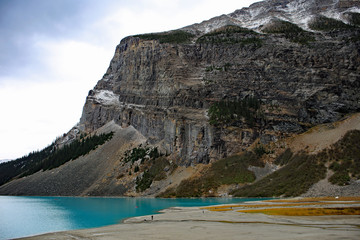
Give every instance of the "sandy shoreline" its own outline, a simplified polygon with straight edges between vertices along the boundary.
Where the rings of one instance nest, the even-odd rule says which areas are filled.
[[[176,207],[168,209],[162,211],[163,214],[153,215],[155,219],[151,220],[151,216],[143,216],[126,219],[124,223],[115,225],[98,228],[50,233],[22,239],[136,239],[226,239],[318,239],[360,239],[360,215],[340,216],[330,215],[332,216],[276,216],[259,213],[241,213],[236,211],[242,207],[235,207],[225,211],[213,211],[196,207]],[[340,204],[331,205],[334,207],[340,207],[344,205]],[[252,202],[248,204],[258,204],[263,202]],[[360,207],[359,203],[350,205]]]

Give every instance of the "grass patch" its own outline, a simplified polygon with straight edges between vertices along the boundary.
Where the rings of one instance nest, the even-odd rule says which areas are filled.
[[[347,132],[343,138],[333,145],[331,149],[327,153],[328,157],[328,161],[331,163],[329,168],[334,171],[334,175],[329,178],[329,181],[334,184],[341,185],[345,185],[349,183],[352,178],[356,180],[360,179],[360,149],[358,144],[360,140],[360,130],[353,130],[348,132]]]
[[[341,21],[323,16],[319,16],[314,19],[308,25],[310,29],[318,31],[325,31],[342,30],[353,29],[354,27],[350,25],[346,24]]]
[[[356,180],[360,179],[360,148],[357,146],[360,141],[360,130],[354,130],[347,132],[343,138],[336,143],[329,149],[323,151],[315,155],[308,155],[304,153],[293,155],[290,150],[287,150],[276,159],[274,163],[285,166],[254,184],[245,186],[233,192],[233,196],[246,197],[297,196],[307,191],[312,185],[325,177],[327,170],[324,163],[330,163],[330,169],[334,171],[334,175],[328,179],[332,184],[344,185],[348,184],[352,179]]]
[[[268,25],[261,30],[265,33],[272,34],[282,34],[286,38],[293,42],[301,44],[307,44],[310,42],[316,41],[312,33],[306,31],[299,27],[295,24],[285,21],[277,20],[279,21],[274,21],[273,23]]]
[[[260,209],[256,209],[240,210],[236,212],[247,213],[261,213],[269,215],[295,216],[315,216],[336,215],[360,215],[360,207],[340,207],[336,208],[280,208]]]
[[[258,166],[263,166],[263,163],[259,161],[259,160],[255,154],[251,152],[247,152],[241,155],[237,155],[222,159],[212,164],[207,171],[203,173],[201,177],[186,179],[181,182],[177,188],[168,189],[168,190],[158,196],[159,197],[192,197],[213,196],[219,186],[226,184],[227,185],[233,184],[253,182],[256,178],[253,172],[248,169],[249,165]]]
[[[163,33],[154,33],[137,35],[133,36],[145,40],[155,40],[159,41],[160,44],[167,43],[178,44],[185,43],[189,43],[194,36],[194,35],[185,31],[180,30],[176,30],[176,31],[167,32]]]
[[[292,196],[297,196],[307,191],[311,185],[326,177],[326,168],[317,156],[309,155],[302,153],[291,157],[288,164],[282,168],[257,182],[251,185],[247,185],[231,193],[235,196],[242,197],[262,197],[283,196],[287,197]]]

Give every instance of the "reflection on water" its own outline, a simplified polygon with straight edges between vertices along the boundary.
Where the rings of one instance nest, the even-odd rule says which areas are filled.
[[[154,214],[161,209],[178,206],[201,206],[255,200],[259,199],[242,199],[220,198],[173,199],[132,198],[93,198],[71,197],[20,197],[0,196],[0,239],[6,239],[26,236],[50,232],[77,229],[99,227],[118,223],[122,220],[129,217]]]

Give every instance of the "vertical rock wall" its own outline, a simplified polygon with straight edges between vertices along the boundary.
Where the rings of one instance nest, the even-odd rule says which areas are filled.
[[[283,135],[304,131],[309,126],[326,122],[336,121],[349,112],[359,111],[360,65],[359,43],[342,41],[346,35],[338,37],[316,35],[316,40],[308,45],[294,43],[280,35],[266,35],[237,33],[231,37],[241,40],[245,38],[258,38],[261,44],[227,44],[205,43],[173,44],[165,43],[161,44],[156,40],[142,40],[136,36],[123,39],[116,49],[115,54],[106,73],[89,95],[85,104],[80,124],[85,131],[92,131],[113,119],[124,127],[132,125],[146,137],[149,143],[158,145],[165,151],[172,154],[181,165],[204,163],[243,150],[259,137],[264,143],[275,140]],[[263,102],[262,110],[265,116],[262,120],[257,121],[252,128],[241,122],[231,126],[213,127],[208,122],[207,111],[212,102],[223,100],[238,100],[248,96],[254,96]],[[229,37],[223,34],[222,38]]]

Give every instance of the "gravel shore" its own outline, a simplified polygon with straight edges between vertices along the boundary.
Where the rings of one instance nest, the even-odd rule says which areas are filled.
[[[161,214],[150,216],[146,216],[131,218],[124,221],[125,223],[99,228],[52,233],[26,238],[25,239],[121,239],[133,239],[131,240],[144,239],[148,240],[157,239],[255,239],[307,239],[325,239],[329,240],[334,239],[360,239],[360,215],[342,216],[320,216],[302,217],[276,216],[261,214],[250,214],[237,212],[235,208],[230,211],[213,211],[196,207],[188,208],[179,208],[174,208],[163,210]],[[358,202],[355,206],[360,206]]]

